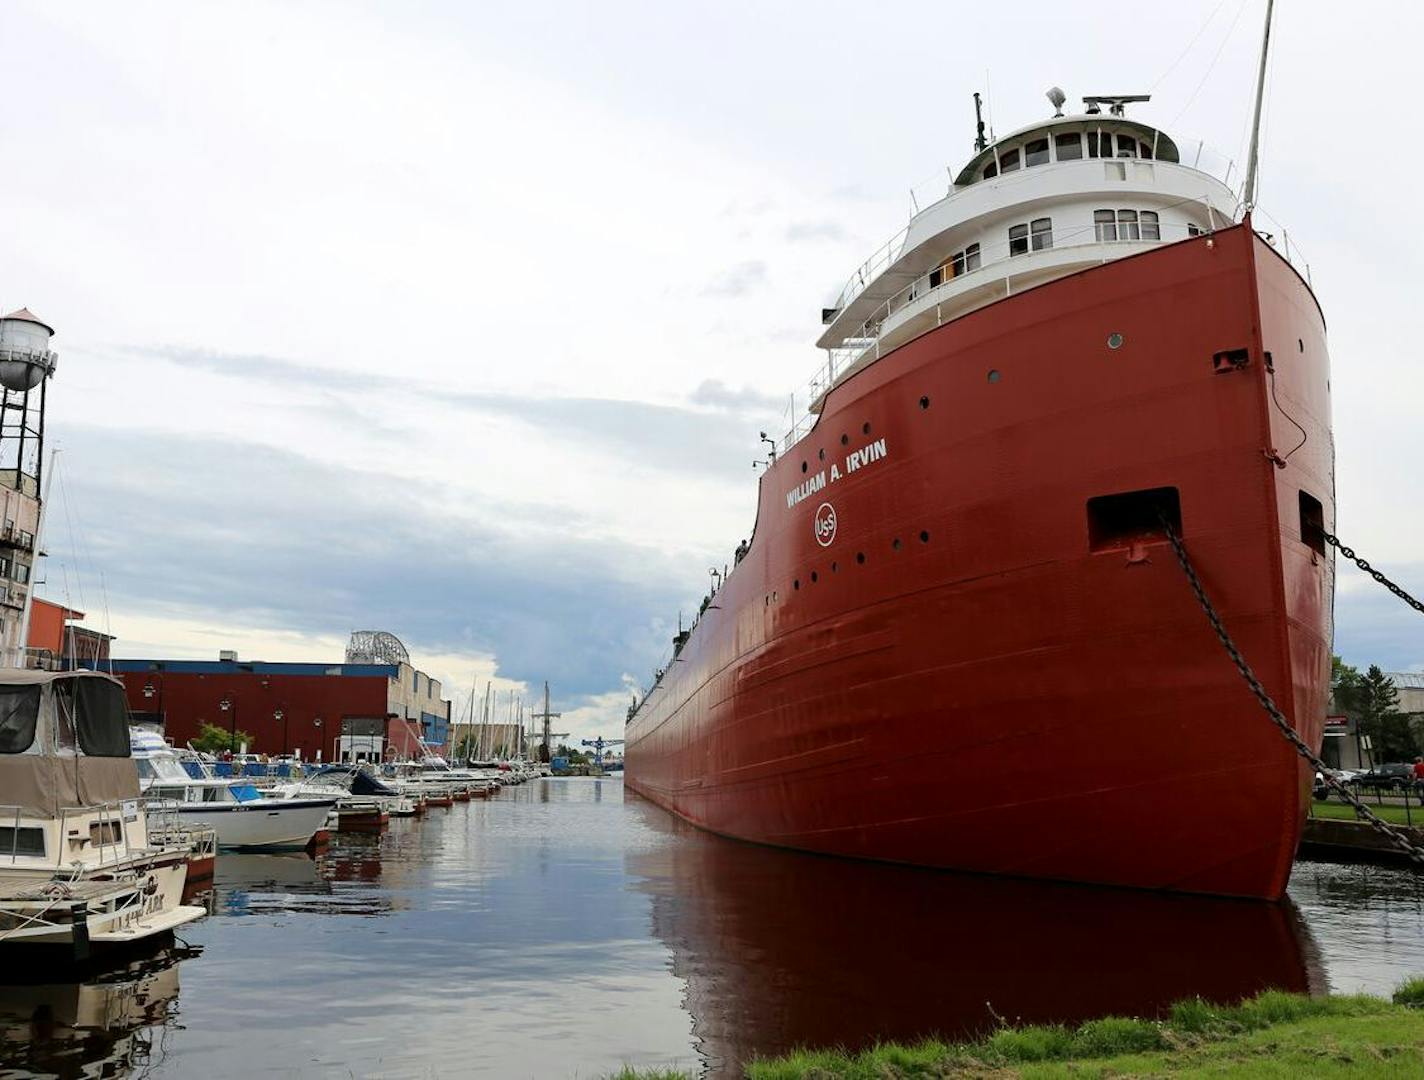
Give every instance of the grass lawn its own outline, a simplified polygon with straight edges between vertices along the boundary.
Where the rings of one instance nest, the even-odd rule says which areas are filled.
[[[1196,1077],[1292,1078],[1299,1077],[1424,1077],[1424,978],[1404,983],[1391,1001],[1365,995],[1314,997],[1270,990],[1237,1006],[1214,1006],[1198,1000],[1180,1002],[1163,1021],[1108,1017],[1076,1026],[1006,1026],[976,1043],[945,1043],[932,1040],[912,1046],[885,1044],[855,1055],[833,1050],[806,1050],[748,1065],[749,1080],[912,1080],[960,1076],[1045,1080],[1049,1078]],[[683,1073],[623,1071],[616,1080],[674,1080]]]
[[[1411,823],[1416,826],[1424,827],[1424,810],[1416,805],[1410,807],[1408,821],[1404,806],[1376,805],[1370,798],[1364,798],[1365,804],[1375,815],[1388,822],[1396,824],[1404,824]],[[1314,817],[1336,819],[1355,820],[1357,816],[1352,806],[1333,800],[1325,802],[1313,801],[1311,813]]]

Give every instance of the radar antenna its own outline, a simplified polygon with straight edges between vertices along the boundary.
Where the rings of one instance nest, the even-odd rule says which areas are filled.
[[[1125,116],[1125,106],[1130,103],[1139,103],[1151,101],[1151,94],[1126,94],[1124,95],[1103,95],[1085,96],[1083,100],[1088,115],[1097,115],[1101,113],[1103,105],[1108,105],[1111,116],[1120,117]]]

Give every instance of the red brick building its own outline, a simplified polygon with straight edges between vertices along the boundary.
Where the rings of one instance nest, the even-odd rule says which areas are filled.
[[[112,670],[123,682],[135,720],[161,723],[167,737],[179,747],[197,736],[204,723],[251,735],[249,751],[275,755],[291,752],[307,760],[333,760],[357,746],[365,756],[406,757],[418,755],[421,740],[439,745],[448,731],[451,703],[439,696],[439,683],[406,664],[287,664],[228,660],[202,661],[113,660]]]

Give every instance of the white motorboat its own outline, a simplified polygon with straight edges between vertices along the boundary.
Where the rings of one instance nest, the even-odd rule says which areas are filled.
[[[176,751],[154,732],[136,728],[130,733],[133,754],[144,792],[156,804],[172,810],[183,823],[209,826],[216,832],[219,849],[286,850],[306,848],[317,831],[323,827],[339,798],[335,793],[290,798],[265,796],[250,782],[212,777],[206,773],[196,777],[187,772]]]
[[[414,799],[382,781],[358,766],[346,764],[335,764],[322,767],[300,779],[278,784],[263,793],[269,797],[300,798],[335,796],[338,800],[338,811],[343,817],[371,810],[390,816],[412,816],[417,812]]]
[[[88,958],[91,948],[128,944],[159,935],[204,915],[204,908],[181,904],[191,845],[151,836],[127,729],[127,709],[121,682],[95,671],[50,672],[0,669],[0,790],[11,803],[0,808],[0,954],[28,946],[68,947],[74,960]]]

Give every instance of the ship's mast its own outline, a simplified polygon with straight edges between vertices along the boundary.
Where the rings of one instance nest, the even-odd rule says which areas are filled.
[[[1259,65],[1246,178],[1243,190],[1242,201],[1244,209],[1248,213],[1254,208],[1258,167],[1260,126],[1267,66],[1269,42],[1273,10],[1273,0],[1267,0],[1265,25]]]

